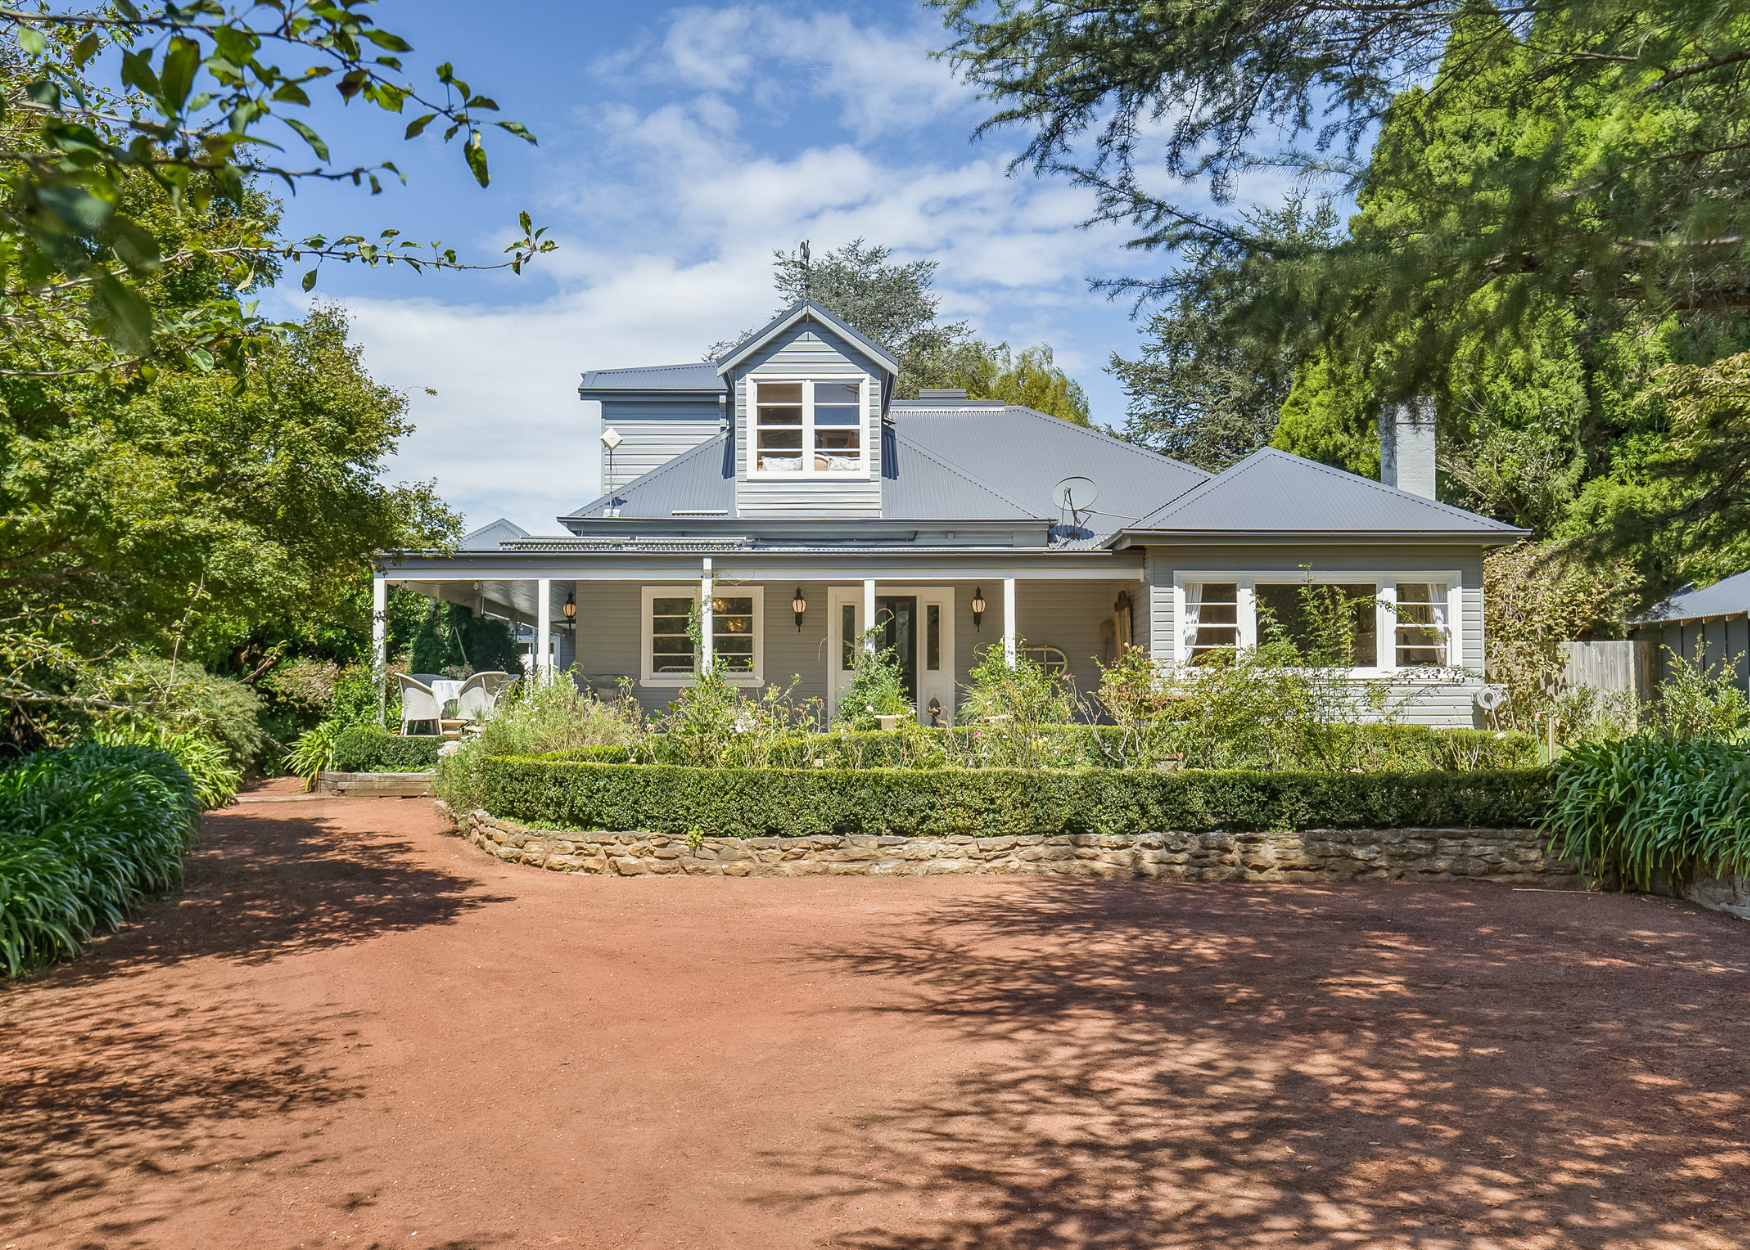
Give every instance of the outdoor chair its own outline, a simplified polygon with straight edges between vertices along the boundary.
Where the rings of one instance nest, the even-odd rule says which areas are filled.
[[[457,698],[457,717],[465,721],[479,721],[487,719],[495,708],[498,698],[513,680],[508,673],[501,671],[490,671],[473,674],[466,679]]]
[[[401,731],[403,735],[407,734],[409,725],[428,721],[436,725],[442,717],[442,707],[431,687],[411,676],[404,674],[397,674],[401,698]]]

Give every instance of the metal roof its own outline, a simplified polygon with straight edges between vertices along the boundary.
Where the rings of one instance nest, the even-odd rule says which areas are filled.
[[[801,320],[814,319],[821,321],[843,337],[858,345],[877,362],[885,365],[889,373],[897,375],[899,362],[889,352],[864,334],[811,300],[804,300],[779,313],[772,321],[743,340],[717,360],[715,372],[720,375],[727,372],[764,344],[767,340]]]
[[[502,517],[465,535],[458,544],[458,549],[463,551],[496,550],[502,543],[528,537],[528,532],[506,518]]]
[[[1043,509],[1030,509],[976,478],[962,468],[942,458],[896,429],[892,474],[882,479],[882,515],[883,519],[922,520],[1005,520],[1043,521],[1049,517]]]
[[[1679,589],[1638,617],[1634,624],[1676,623],[1705,618],[1750,614],[1750,570],[1723,579],[1704,589],[1696,589],[1693,583]]]
[[[1096,534],[1109,534],[1210,479],[1209,473],[1097,431],[1021,406],[991,406],[979,403],[930,405],[914,401],[890,410],[897,434],[998,495],[1013,502],[1027,516],[1056,519],[1060,514],[1051,494],[1054,486],[1068,476],[1092,477],[1100,491],[1093,511],[1083,514],[1083,523]],[[907,466],[902,455],[899,474],[903,480]]]
[[[713,361],[691,363],[585,371],[579,390],[637,390],[722,392],[723,386]]]
[[[732,466],[727,464],[728,433],[721,433],[618,488],[612,501],[605,494],[560,518],[602,517],[603,511],[617,500],[623,518],[669,517],[677,513],[705,514],[699,519],[710,520],[732,515],[735,505],[735,484]]]
[[[1264,448],[1124,529],[1131,535],[1305,534],[1335,536],[1373,534],[1514,540],[1530,532],[1272,448]]]

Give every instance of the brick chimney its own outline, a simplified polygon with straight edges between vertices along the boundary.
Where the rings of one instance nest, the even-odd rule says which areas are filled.
[[[1435,426],[1436,406],[1432,397],[1422,396],[1407,402],[1382,405],[1378,420],[1381,455],[1380,479],[1384,484],[1430,499],[1436,498],[1436,441]]]

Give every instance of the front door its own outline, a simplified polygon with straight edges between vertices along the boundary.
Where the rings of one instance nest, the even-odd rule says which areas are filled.
[[[908,695],[917,706],[920,723],[931,725],[930,703],[936,704],[936,723],[948,724],[952,717],[955,690],[953,619],[953,590],[948,587],[878,587],[876,606],[877,646],[897,652]],[[861,585],[829,587],[830,640],[829,647],[829,717],[836,713],[838,701],[850,687],[864,631]]]

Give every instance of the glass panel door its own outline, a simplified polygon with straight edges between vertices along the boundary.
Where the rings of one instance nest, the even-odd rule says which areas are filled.
[[[876,600],[877,647],[882,651],[891,650],[896,654],[907,697],[916,705],[918,689],[918,616],[916,596],[879,596]]]

